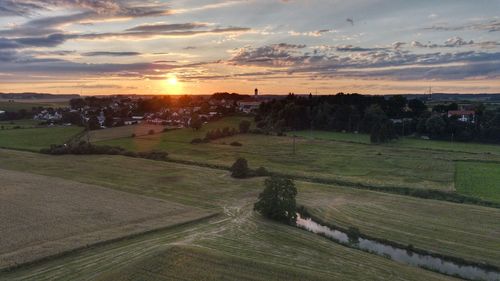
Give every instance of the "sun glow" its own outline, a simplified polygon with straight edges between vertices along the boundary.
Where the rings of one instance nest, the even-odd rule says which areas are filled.
[[[178,84],[178,80],[176,76],[172,76],[167,79],[167,83],[171,86],[176,86]]]

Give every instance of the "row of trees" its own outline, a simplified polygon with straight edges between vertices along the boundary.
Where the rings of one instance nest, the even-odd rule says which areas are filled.
[[[365,96],[357,94],[345,94],[341,93],[333,96],[317,96],[301,97],[290,95],[284,99],[270,101],[261,105],[255,118],[258,127],[266,131],[281,132],[291,130],[305,130],[309,129],[333,131],[359,132],[370,134],[372,142],[378,143],[383,142],[402,136],[413,134],[425,135],[437,139],[450,139],[462,141],[495,142],[500,142],[500,111],[486,110],[483,105],[478,105],[473,108],[476,114],[474,122],[463,122],[456,116],[447,117],[448,111],[458,109],[458,104],[437,104],[430,110],[422,100],[416,99],[407,100],[405,97],[398,95],[387,98],[380,96]]]

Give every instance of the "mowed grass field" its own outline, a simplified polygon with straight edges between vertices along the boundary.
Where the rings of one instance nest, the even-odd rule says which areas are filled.
[[[326,222],[345,228],[356,227],[363,233],[374,237],[387,239],[405,245],[413,245],[414,247],[441,254],[460,257],[470,261],[483,262],[500,266],[500,209],[496,209],[470,205],[464,205],[432,200],[427,200],[378,192],[359,190],[346,187],[298,182],[298,202],[306,207],[315,216]]]
[[[43,148],[47,148],[54,144],[62,144],[78,133],[82,131],[82,128],[73,126],[66,126],[64,127],[52,127],[36,128],[22,129],[0,130],[0,147],[5,148],[34,151],[38,151]]]
[[[32,100],[14,100],[13,102],[4,99],[0,99],[0,110],[7,111],[12,111],[16,112],[22,109],[29,111],[31,111],[33,107],[45,107],[43,108],[51,107],[55,108],[62,107],[69,107],[69,100],[61,99],[54,99]]]
[[[206,211],[176,203],[150,198],[67,180],[21,172],[0,169],[0,177],[2,181],[0,188],[0,237],[0,269],[34,261],[48,256],[55,255],[77,248],[83,247],[108,240],[127,236],[200,218],[211,214]]]
[[[463,162],[456,162],[456,184],[457,192],[465,195],[477,197],[487,200],[500,202],[500,163]]]
[[[453,160],[468,159],[500,159],[500,155],[493,154],[471,153],[448,151],[440,151],[391,145],[375,145],[353,142],[325,140],[304,138],[295,138],[295,154],[293,154],[294,141],[292,136],[283,137],[248,134],[219,139],[206,144],[191,145],[190,141],[197,137],[203,137],[208,130],[216,128],[231,127],[236,127],[241,119],[233,117],[209,124],[199,131],[188,129],[175,130],[156,135],[133,138],[124,138],[105,141],[97,143],[123,147],[135,151],[145,151],[155,149],[168,151],[170,158],[229,166],[239,157],[243,157],[248,160],[250,165],[255,168],[262,166],[271,171],[296,175],[346,181],[371,185],[384,186],[436,189],[447,191],[454,191],[454,178],[455,166]],[[240,148],[228,145],[233,141],[237,141],[243,144]],[[354,135],[359,138],[363,135]]]
[[[155,133],[163,132],[165,126],[160,125],[144,124],[137,124],[135,125],[123,126],[119,127],[107,128],[108,129],[89,131],[89,137],[91,142],[95,142],[107,140],[111,139],[131,137],[132,135],[139,136],[148,135],[151,130]]]
[[[500,155],[500,145],[474,143],[428,140],[411,137],[405,137],[394,140],[384,146],[386,146],[434,150],[439,150],[455,152],[462,152],[478,154],[495,154]],[[310,139],[328,140],[370,144],[370,136],[367,134],[360,134],[311,130],[313,131],[297,131],[291,132],[287,135],[294,135]]]
[[[19,151],[0,150],[0,168],[58,177],[79,182],[95,184],[110,188],[167,200],[212,211],[221,211],[223,215],[208,222],[178,228],[83,252],[5,275],[6,280],[23,280],[28,276],[35,276],[41,280],[59,280],[69,276],[73,280],[84,280],[102,275],[110,280],[130,275],[129,268],[136,268],[134,280],[150,280],[150,271],[141,268],[152,261],[149,257],[159,254],[174,259],[179,256],[185,262],[193,254],[190,249],[185,253],[172,254],[168,252],[172,245],[203,247],[202,252],[195,251],[198,260],[207,260],[214,256],[220,256],[224,262],[210,263],[206,261],[201,266],[207,266],[215,276],[223,275],[232,280],[248,275],[262,276],[262,272],[269,272],[265,280],[281,280],[282,268],[293,268],[291,280],[315,280],[324,276],[328,279],[421,280],[448,279],[443,276],[397,263],[377,256],[341,246],[319,236],[291,227],[266,220],[252,211],[252,206],[263,187],[263,178],[239,180],[231,178],[228,172],[224,171],[178,164],[117,156],[51,156]],[[465,225],[474,230],[484,228],[485,224],[497,229],[496,210],[465,205],[444,203],[440,201],[418,199],[332,186],[296,182],[299,189],[299,202],[336,221],[331,210],[341,209],[339,217],[345,212],[350,216],[349,222],[363,230],[376,219],[380,222],[373,225],[373,233],[403,243],[406,232],[414,228],[416,237],[411,242],[427,250],[442,253],[447,249],[441,245],[442,235],[457,243],[456,254],[479,260],[499,241],[495,232],[481,232],[479,239],[472,244],[479,251],[474,255],[460,243],[469,242],[471,232],[464,232]],[[248,268],[239,268],[248,260],[259,261],[250,272]],[[160,273],[153,280],[169,280],[168,273]],[[490,251],[485,259],[494,260],[495,254]],[[169,267],[169,261],[159,259],[158,263]],[[193,269],[182,274],[189,276],[197,272]],[[470,211],[474,215],[456,218]],[[486,215],[491,216],[478,221],[477,217]],[[380,217],[375,214],[385,209]],[[446,218],[454,218],[445,224]],[[346,204],[338,205],[339,200]]]
[[[15,127],[22,128],[33,128],[37,126],[40,122],[41,121],[30,119],[19,119],[21,120],[4,121],[0,121],[0,131],[1,129],[1,128],[6,129],[11,129]]]

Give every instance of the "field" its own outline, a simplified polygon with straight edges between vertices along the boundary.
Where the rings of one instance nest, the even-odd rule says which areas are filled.
[[[263,185],[264,178],[234,179],[225,170],[175,163],[120,156],[98,155],[71,155],[53,156],[21,151],[0,149],[0,176],[8,186],[52,186],[49,192],[42,190],[31,192],[38,203],[50,197],[52,203],[43,205],[63,208],[71,204],[83,217],[63,216],[57,217],[62,223],[84,222],[102,219],[106,214],[113,218],[105,221],[127,221],[130,212],[116,219],[122,207],[137,215],[154,213],[156,209],[134,203],[131,207],[112,196],[116,208],[111,205],[103,214],[97,211],[107,197],[94,195],[103,192],[115,192],[139,200],[164,200],[171,227],[131,238],[84,249],[53,259],[0,274],[0,280],[286,280],[452,280],[446,276],[395,262],[388,259],[340,245],[314,234],[289,226],[267,220],[251,210]],[[305,135],[295,138],[295,155],[293,151],[294,138],[248,134],[219,139],[206,144],[192,145],[191,140],[205,135],[208,130],[226,127],[235,128],[244,117],[233,117],[204,125],[200,131],[181,129],[129,138],[135,126],[95,131],[93,136],[98,144],[119,145],[131,150],[141,151],[160,149],[167,151],[171,159],[230,166],[236,157],[245,157],[253,168],[263,166],[272,171],[325,179],[342,180],[336,185],[317,184],[305,181],[295,181],[299,194],[297,200],[323,221],[343,227],[356,227],[364,234],[435,253],[500,267],[500,209],[368,191],[345,186],[341,182],[386,186],[435,189],[495,200],[496,165],[483,160],[500,161],[500,155],[486,146],[474,153],[473,145],[459,150],[421,147],[396,142],[386,145],[372,145],[363,140],[366,135],[320,133],[316,138]],[[26,210],[26,223],[10,220],[12,233],[26,233],[28,218],[42,216],[37,221],[44,222],[44,213],[34,211],[25,205],[38,207],[37,203],[16,199],[23,194],[15,194],[10,197],[2,196],[0,208],[6,206],[5,218],[19,217],[15,210]],[[91,230],[82,223],[83,232],[89,232],[105,225],[97,222]],[[68,185],[72,188],[71,199],[61,189]],[[244,145],[236,148],[227,144],[237,140]],[[196,218],[214,213],[220,215],[200,220]],[[42,129],[6,130],[7,131],[46,130]],[[467,190],[466,185],[473,185],[473,192]],[[179,226],[175,222],[187,222]]]
[[[385,145],[387,146],[433,150],[439,150],[455,152],[462,152],[479,154],[482,153],[491,153],[500,155],[500,145],[494,145],[473,143],[427,140],[411,137],[404,137]],[[323,131],[316,131],[299,131],[291,132],[287,135],[294,135],[306,138],[313,139],[337,141],[360,143],[369,144],[370,142],[370,137],[366,134],[361,134],[347,133]]]
[[[68,107],[70,102],[57,99],[51,100],[15,100],[14,102],[10,102],[7,100],[0,99],[0,110],[7,111],[12,111],[16,112],[22,109],[29,111],[34,107],[51,107],[55,108],[60,107]]]
[[[493,201],[500,202],[500,163],[490,163],[468,162],[456,162],[456,180],[457,192],[462,194],[481,198]]]
[[[0,147],[33,151],[38,151],[43,148],[47,148],[53,144],[62,144],[68,140],[73,136],[81,132],[82,128],[71,126],[67,126],[65,127],[54,127],[36,128],[24,129],[0,130]]]
[[[144,197],[136,196],[126,193],[57,178],[37,175],[0,169],[0,177],[2,181],[0,188],[0,223],[2,227],[0,233],[2,238],[0,242],[0,269],[22,263],[29,262],[77,248],[84,247],[102,241],[122,237],[195,219],[207,215],[207,212],[180,204]]]
[[[356,227],[363,233],[375,237],[387,239],[405,245],[411,244],[415,247],[442,254],[461,257],[467,260],[490,263],[500,266],[500,253],[497,249],[500,244],[500,210],[476,206],[470,206],[431,200],[426,200],[384,193],[360,190],[338,186],[300,183],[298,202],[308,207],[311,213],[325,221],[345,228]]]
[[[144,124],[136,124],[138,125],[133,125],[117,127],[102,130],[98,130],[90,131],[89,136],[91,142],[103,141],[106,140],[120,138],[130,137],[134,134],[136,136],[141,136],[148,135],[150,130],[152,130],[156,133],[163,132],[165,126],[158,125]]]
[[[0,131],[3,127],[3,129],[11,129],[15,127],[20,128],[33,128],[37,126],[37,125],[41,122],[36,120],[30,119],[19,119],[21,120],[4,121],[0,121]]]
[[[130,262],[136,269],[148,263],[147,258],[165,250],[174,245],[203,247],[201,260],[204,255],[227,255],[230,259],[256,260],[263,263],[254,270],[267,270],[265,264],[281,267],[291,267],[306,271],[296,276],[307,276],[313,272],[325,274],[331,278],[343,279],[350,275],[369,280],[377,275],[381,280],[398,276],[403,280],[416,280],[429,273],[368,254],[340,246],[322,238],[300,230],[265,220],[251,211],[251,207],[262,187],[262,178],[235,180],[224,171],[178,164],[115,156],[50,156],[16,151],[0,150],[0,169],[23,170],[32,173],[59,177],[74,181],[98,185],[110,188],[163,199],[181,204],[205,208],[210,211],[221,211],[225,215],[209,222],[192,226],[195,230],[180,228],[165,233],[159,237],[155,235],[137,238],[138,246],[133,242],[118,244],[114,247],[93,250],[18,272],[14,276],[24,276],[38,272],[47,278],[80,272],[82,277],[105,272],[111,276],[127,276]],[[500,213],[493,209],[412,198],[340,187],[297,182],[299,190],[299,202],[306,205],[329,221],[345,226],[355,225],[368,234],[404,243],[412,243],[416,246],[443,254],[451,253],[455,255],[478,261],[486,260],[494,264],[499,260],[498,253],[493,250],[500,242],[498,234]],[[93,262],[87,255],[97,255],[103,259],[112,258],[112,252],[129,252],[132,256],[116,264],[102,265],[89,264],[88,268],[78,269],[76,265]],[[231,263],[222,262],[217,265],[209,265],[214,270],[224,270],[229,275],[233,274]],[[138,280],[146,279],[147,271],[138,269]],[[61,268],[63,262],[72,266]],[[179,256],[193,255],[189,251]],[[146,252],[136,253],[138,247]],[[413,230],[413,237],[407,234]],[[157,280],[169,280],[163,277]],[[446,245],[443,240],[450,240]]]
[[[194,137],[202,137],[208,129],[222,128],[231,123],[235,126],[241,118],[230,118],[211,124],[199,132],[194,132],[190,129],[185,129],[170,131],[162,134],[132,138],[124,138],[105,141],[97,143],[123,147],[130,150],[141,151],[156,149],[168,151],[170,158],[229,166],[239,157],[243,157],[248,160],[250,165],[256,168],[262,166],[269,170],[288,174],[352,182],[380,186],[437,189],[447,191],[454,191],[454,174],[455,166],[453,160],[476,159],[500,159],[500,155],[490,154],[458,152],[407,147],[394,145],[375,145],[353,142],[300,138],[295,139],[295,154],[293,154],[293,138],[289,136],[283,137],[247,134],[220,139],[207,144],[193,145],[189,143]],[[240,147],[235,147],[228,144],[236,140],[244,145]],[[359,138],[363,135],[354,135]]]

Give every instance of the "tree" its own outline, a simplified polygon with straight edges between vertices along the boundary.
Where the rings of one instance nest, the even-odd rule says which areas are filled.
[[[412,112],[414,116],[420,116],[423,112],[427,110],[427,107],[424,102],[423,102],[419,99],[413,99],[408,102],[408,106]]]
[[[235,162],[230,169],[231,173],[231,176],[235,178],[245,178],[249,175],[250,169],[249,171],[247,160],[243,158],[238,158]]]
[[[202,121],[199,116],[198,114],[193,114],[190,121],[190,126],[193,130],[198,131],[202,126]]]
[[[297,218],[296,201],[297,190],[292,180],[286,178],[274,177],[274,176],[265,180],[265,188],[263,192],[259,194],[259,201],[254,204],[254,210],[257,211],[267,218],[282,222],[289,224],[295,224]]]
[[[386,121],[384,122],[375,124],[372,128],[370,139],[372,143],[384,143],[396,138],[396,135],[394,131],[393,125],[391,121]]]
[[[251,125],[250,121],[246,120],[244,120],[239,123],[239,129],[240,133],[245,134],[246,132],[247,134],[249,130]]]
[[[446,128],[446,124],[442,117],[438,115],[435,115],[427,119],[425,126],[427,130],[430,134],[434,136],[438,136],[442,134]]]
[[[89,130],[95,130],[100,129],[100,124],[97,117],[95,116],[91,116],[88,121],[88,126]]]

